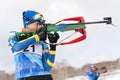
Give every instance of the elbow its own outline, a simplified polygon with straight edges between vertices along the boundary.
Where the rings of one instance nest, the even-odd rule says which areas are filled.
[[[12,49],[15,51],[20,51],[20,48],[18,46],[14,46]]]
[[[15,44],[12,48],[14,51],[18,51],[22,50],[22,47],[19,45]]]

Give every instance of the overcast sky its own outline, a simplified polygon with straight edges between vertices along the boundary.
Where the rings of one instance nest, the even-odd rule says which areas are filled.
[[[63,46],[58,46],[57,49],[56,62],[58,61],[62,61],[66,60],[67,61],[73,66],[80,67],[85,64],[88,63],[92,63],[101,61],[106,60],[112,60],[117,59],[120,55],[120,9],[119,11],[120,5],[120,1],[118,0],[28,0],[23,0],[25,1],[19,0],[3,0],[0,4],[0,27],[1,25],[0,34],[0,60],[0,70],[14,71],[14,60],[12,54],[10,50],[7,46],[8,44],[7,40],[9,36],[9,31],[20,31],[23,26],[22,19],[22,12],[28,10],[35,10],[39,12],[44,16],[46,21],[49,22],[54,23],[61,19],[67,18],[71,17],[82,16],[85,18],[86,22],[89,21],[95,21],[102,20],[104,16],[105,17],[109,16],[113,18],[113,24],[117,25],[119,27],[114,27],[111,25],[100,24],[94,25],[86,25],[87,27],[87,39],[82,42],[77,43],[75,44]],[[66,36],[70,33],[73,33],[71,32],[67,32],[63,33],[59,32],[61,37],[62,38]],[[73,37],[75,37],[79,36],[79,34],[78,34]]]

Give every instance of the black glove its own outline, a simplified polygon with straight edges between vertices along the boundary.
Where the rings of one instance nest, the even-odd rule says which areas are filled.
[[[38,35],[40,39],[40,41],[45,41],[47,37],[47,32],[45,28],[40,28],[39,32],[38,30]]]
[[[49,42],[52,43],[57,43],[57,42],[59,38],[59,34],[55,32],[53,35],[53,33],[49,33],[48,36]],[[56,45],[51,44],[50,46],[50,50],[56,50]]]

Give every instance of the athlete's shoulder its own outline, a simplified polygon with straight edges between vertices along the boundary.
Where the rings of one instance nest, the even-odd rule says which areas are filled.
[[[12,41],[17,41],[16,36],[16,32],[10,32],[10,34],[8,38],[8,42],[12,42],[10,41],[14,42]]]
[[[11,31],[10,30],[8,39],[12,39],[12,38],[16,37],[16,31]]]

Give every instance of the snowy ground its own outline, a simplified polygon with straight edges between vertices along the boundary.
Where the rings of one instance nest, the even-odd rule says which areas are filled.
[[[117,71],[110,73],[104,74],[106,75],[101,76],[99,80],[120,80],[120,70],[117,70]]]
[[[65,80],[86,80],[88,79],[84,76],[78,76],[76,77],[75,77],[67,79]]]
[[[110,73],[107,73],[100,76],[99,80],[120,80],[120,70]],[[65,80],[86,80],[88,79],[84,76],[78,76],[76,77],[75,77],[67,79]]]

